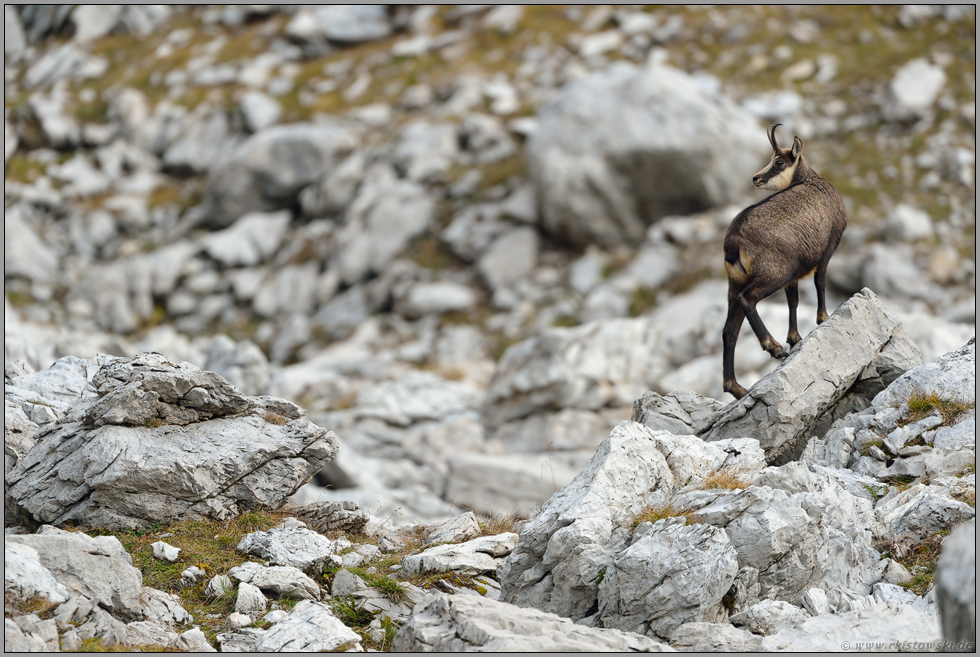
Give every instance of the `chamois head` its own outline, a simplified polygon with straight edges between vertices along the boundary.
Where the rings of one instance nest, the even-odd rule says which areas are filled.
[[[767,132],[768,137],[773,149],[773,155],[769,164],[763,169],[754,175],[752,179],[754,185],[758,188],[773,191],[780,191],[790,186],[797,166],[800,161],[803,148],[803,140],[796,136],[790,149],[780,149],[776,141],[775,130],[780,124],[769,125]]]

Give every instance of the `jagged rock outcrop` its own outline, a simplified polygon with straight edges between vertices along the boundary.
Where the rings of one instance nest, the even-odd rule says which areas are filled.
[[[857,392],[869,399],[907,370],[921,363],[921,357],[915,345],[903,330],[897,317],[885,307],[871,290],[864,289],[837,309],[828,320],[807,335],[775,371],[753,386],[745,397],[723,408],[708,427],[699,432],[706,440],[747,436],[758,438],[770,464],[780,464],[799,457],[822,417],[829,412],[851,392]]]
[[[63,420],[47,425],[35,435],[37,443],[7,476],[11,497],[37,520],[50,523],[79,522],[107,528],[136,528],[168,518],[229,518],[247,509],[282,507],[287,497],[337,454],[334,435],[302,418],[302,410],[291,403],[271,398],[247,398],[220,377],[187,364],[175,364],[158,354],[145,354],[133,358],[108,361],[91,379],[97,397],[77,404]]]
[[[676,436],[631,422],[624,422],[614,429],[585,468],[572,482],[556,493],[524,528],[516,549],[498,570],[501,581],[501,600],[522,606],[534,607],[578,620],[592,614],[599,598],[601,574],[629,546],[633,532],[630,525],[645,509],[653,507],[666,508],[680,489],[690,484],[696,489],[710,473],[720,469],[736,472],[754,473],[764,466],[756,441],[747,440],[715,445],[708,444],[692,436]]]
[[[4,536],[5,543],[29,547],[36,551],[39,563],[72,595],[84,597],[123,620],[142,620],[144,615],[141,599],[142,587],[142,573],[132,565],[132,559],[117,538],[110,536],[91,537],[80,532],[69,532],[45,525],[37,534]]]

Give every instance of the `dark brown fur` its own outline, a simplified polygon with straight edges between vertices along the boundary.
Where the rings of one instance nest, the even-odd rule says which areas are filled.
[[[745,209],[733,220],[724,242],[725,258],[729,281],[728,315],[723,334],[723,366],[724,390],[741,399],[747,392],[734,378],[734,349],[743,320],[747,318],[762,347],[775,358],[784,358],[789,354],[770,334],[758,314],[756,307],[758,302],[781,289],[785,289],[789,308],[789,330],[787,340],[791,348],[801,340],[797,327],[798,281],[813,273],[818,299],[817,324],[827,320],[825,289],[827,267],[846,227],[846,215],[841,198],[832,185],[809,167],[802,155],[803,142],[797,136],[791,149],[779,149],[775,139],[775,126],[769,126],[769,136],[774,152],[770,165],[753,177],[757,187],[777,189],[788,181],[788,185],[764,200]]]

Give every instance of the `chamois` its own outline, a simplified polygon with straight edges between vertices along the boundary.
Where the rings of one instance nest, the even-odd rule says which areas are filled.
[[[790,149],[781,149],[776,142],[775,129],[781,124],[774,124],[766,130],[773,152],[770,163],[751,178],[755,186],[776,193],[738,213],[728,230],[724,241],[725,263],[729,284],[727,320],[723,332],[723,388],[740,400],[747,390],[735,381],[734,352],[743,319],[747,318],[763,349],[776,358],[785,358],[788,353],[766,328],[757,311],[758,302],[781,289],[785,289],[789,308],[789,329],[787,340],[791,350],[801,339],[797,328],[798,280],[813,274],[818,299],[817,324],[827,320],[825,293],[827,267],[846,227],[846,218],[842,199],[832,185],[809,166],[802,155],[803,140],[796,136]]]

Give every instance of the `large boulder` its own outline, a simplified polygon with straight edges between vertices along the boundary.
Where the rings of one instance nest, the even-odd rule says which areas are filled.
[[[757,121],[723,97],[706,93],[690,76],[674,68],[654,62],[644,67],[618,62],[566,87],[538,111],[538,125],[527,145],[528,166],[539,195],[544,227],[557,238],[580,245],[598,243],[605,247],[642,242],[647,226],[667,215],[690,214],[729,202],[750,189],[750,176],[764,164],[770,148]]]
[[[722,620],[728,616],[722,601],[729,590],[738,572],[738,562],[735,550],[724,530],[707,525],[688,525],[685,518],[666,518],[654,524],[640,537],[638,528],[631,546],[616,557],[607,569],[599,586],[599,609],[603,626],[667,638],[685,622]]]
[[[869,399],[907,370],[921,362],[918,350],[905,333],[898,318],[883,305],[872,291],[866,288],[839,307],[830,318],[804,338],[776,370],[750,388],[747,395],[721,409],[711,424],[699,433],[708,441],[725,438],[752,437],[761,441],[768,463],[779,464],[798,458],[826,415],[852,391]]]
[[[92,379],[96,398],[78,402],[67,416],[35,433],[37,443],[7,476],[10,496],[38,521],[55,524],[73,521],[108,528],[137,528],[173,518],[226,519],[255,508],[280,508],[289,496],[336,456],[337,446],[335,435],[302,418],[303,410],[284,399],[246,397],[222,378],[186,363],[175,364],[158,354],[149,353],[106,363]]]
[[[502,601],[528,607],[535,607],[577,620],[593,614],[604,605],[612,616],[635,615],[635,609],[624,614],[625,605],[642,605],[639,599],[613,603],[614,593],[601,597],[602,586],[612,567],[631,572],[645,556],[628,552],[639,538],[630,525],[647,508],[667,508],[681,486],[699,488],[710,474],[717,471],[756,473],[763,467],[762,454],[755,440],[743,440],[724,445],[706,443],[693,436],[676,436],[664,431],[655,431],[634,422],[623,422],[612,431],[580,474],[548,500],[537,516],[525,525],[516,549],[499,568]],[[716,582],[693,607],[709,609],[719,602],[712,597],[722,585]],[[671,630],[687,620],[705,620],[681,613],[678,622],[667,622]],[[694,600],[701,594],[685,589],[677,594]],[[697,533],[682,538],[693,545],[702,539]],[[626,587],[624,578],[616,578],[621,594]],[[656,538],[650,538],[634,551],[645,549]],[[714,531],[707,543],[719,538]],[[652,591],[657,583],[646,583]],[[632,591],[642,598],[638,588]],[[632,625],[638,628],[644,621]]]
[[[652,639],[614,629],[589,628],[548,612],[532,609],[523,609],[502,602],[470,595],[446,595],[430,594],[417,605],[410,619],[402,627],[393,640],[392,649],[398,652],[492,652],[504,653],[527,652],[650,652],[671,651],[668,647]]]
[[[301,189],[319,180],[331,171],[356,144],[356,137],[349,129],[331,123],[317,124],[298,123],[270,127],[255,134],[232,151],[225,160],[211,171],[206,196],[206,224],[213,228],[225,228],[247,213],[294,208]]]

